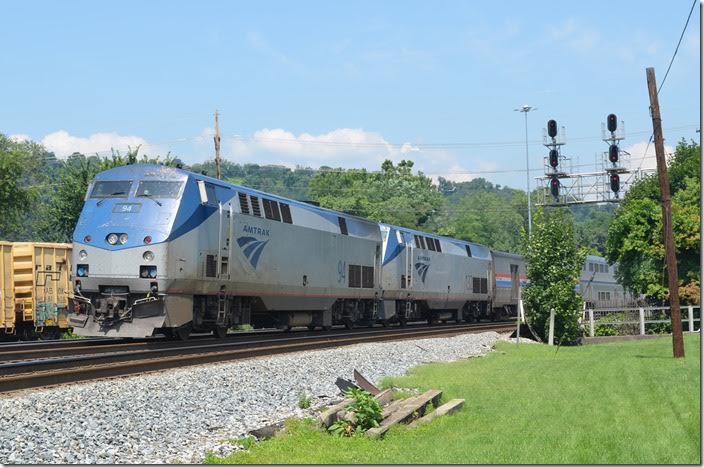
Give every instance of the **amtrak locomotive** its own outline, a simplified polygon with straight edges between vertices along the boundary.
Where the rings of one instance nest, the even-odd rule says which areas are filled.
[[[334,325],[352,326],[427,321],[466,321],[515,315],[521,283],[526,281],[526,264],[521,256],[493,251],[482,245],[376,222],[251,189],[171,167],[139,164],[115,168],[98,174],[90,186],[73,236],[74,300],[69,322],[77,335],[143,337],[159,333],[185,340],[191,332],[212,332],[221,338],[230,327],[246,324],[287,329],[297,326],[328,329]]]

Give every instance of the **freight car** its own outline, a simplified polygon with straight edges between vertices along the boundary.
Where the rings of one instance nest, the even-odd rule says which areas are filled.
[[[89,186],[73,239],[74,302],[69,319],[77,335],[139,337],[162,333],[185,340],[191,332],[211,332],[222,338],[229,327],[242,324],[287,329],[296,326],[328,329],[334,325],[365,326],[422,320],[430,322],[490,319],[516,314],[520,285],[526,281],[524,260],[519,256],[491,250],[481,245],[372,221],[173,168],[155,165],[129,165],[101,172]]]
[[[0,242],[0,338],[30,340],[40,337],[44,339],[57,339],[68,326],[68,310],[69,296],[72,290],[71,276],[71,244],[20,242]]]

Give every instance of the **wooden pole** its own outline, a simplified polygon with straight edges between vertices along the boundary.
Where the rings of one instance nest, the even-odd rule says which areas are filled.
[[[671,202],[668,176],[664,152],[664,145],[661,124],[661,119],[654,68],[648,67],[646,71],[651,113],[653,125],[653,132],[659,182],[661,194],[661,200],[663,219],[663,231],[666,258],[673,341],[673,353],[675,358],[684,358],[684,350],[680,309],[678,293],[678,281],[677,264],[672,226]]]
[[[216,109],[215,116],[215,132],[214,139],[215,151],[215,155],[216,173],[217,179],[221,179],[221,169],[220,150],[220,146],[219,123],[219,114]]]

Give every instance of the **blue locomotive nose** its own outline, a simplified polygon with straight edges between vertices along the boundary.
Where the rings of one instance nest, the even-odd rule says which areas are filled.
[[[169,167],[153,165],[133,165],[116,168],[99,174],[89,188],[86,200],[74,233],[74,241],[106,250],[118,250],[164,242],[169,238],[178,212],[186,183],[186,176],[179,171]]]

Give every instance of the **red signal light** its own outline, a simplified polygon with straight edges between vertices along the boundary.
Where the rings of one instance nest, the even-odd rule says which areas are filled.
[[[548,121],[547,126],[548,135],[552,138],[555,138],[557,134],[557,122],[552,119]]]
[[[612,174],[610,177],[610,187],[613,192],[616,193],[620,190],[620,179],[618,175],[619,174]]]
[[[613,163],[614,163],[618,162],[619,156],[619,149],[617,145],[610,145],[609,148],[609,161]]]
[[[560,186],[559,179],[555,177],[553,177],[550,182],[551,195],[552,194],[556,199],[559,195],[559,188]]]
[[[551,167],[556,168],[559,164],[558,150],[552,149],[549,153],[549,163]]]
[[[613,133],[616,131],[617,127],[617,116],[614,114],[609,114],[607,117],[607,127],[610,132]]]

